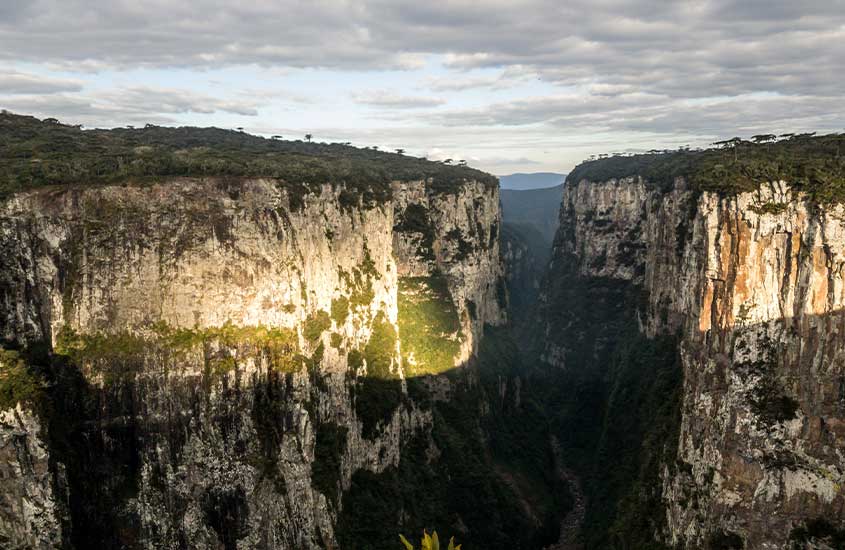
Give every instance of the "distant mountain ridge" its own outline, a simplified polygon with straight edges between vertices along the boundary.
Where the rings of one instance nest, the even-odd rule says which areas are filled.
[[[567,175],[565,174],[550,172],[537,172],[535,173],[516,173],[508,175],[499,176],[500,186],[501,189],[522,190],[536,189],[553,187],[563,183]]]

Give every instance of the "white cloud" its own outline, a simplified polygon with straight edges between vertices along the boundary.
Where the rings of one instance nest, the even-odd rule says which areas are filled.
[[[375,91],[353,94],[353,98],[356,103],[376,107],[402,109],[413,109],[435,107],[442,105],[446,103],[445,99],[434,97],[414,96],[397,94],[386,90]]]

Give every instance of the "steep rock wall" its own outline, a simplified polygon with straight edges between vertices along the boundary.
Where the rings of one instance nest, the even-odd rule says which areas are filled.
[[[307,548],[332,546],[341,493],[359,469],[379,472],[398,463],[404,442],[431,430],[431,411],[419,407],[404,391],[400,278],[442,276],[446,289],[438,298],[461,323],[454,333],[437,335],[460,346],[448,367],[457,366],[471,356],[485,323],[496,324],[504,318],[495,293],[499,277],[497,189],[471,183],[457,186],[457,191],[433,193],[423,182],[393,185],[394,199],[372,203],[340,186],[296,187],[265,179],[183,178],[151,184],[34,191],[11,197],[0,211],[0,305],[0,332],[9,345],[25,348],[47,341],[56,353],[46,374],[52,409],[37,439],[51,452],[54,497],[44,497],[54,508],[67,506],[50,520],[63,531],[43,535],[79,547],[252,547]],[[412,204],[427,209],[433,257],[396,218]],[[25,477],[17,482],[36,489]]]
[[[637,323],[643,336],[678,335],[677,356],[684,370],[677,441],[664,441],[659,478],[650,481],[663,487],[658,509],[666,518],[653,524],[663,542],[678,547],[786,548],[841,531],[845,508],[845,457],[842,453],[845,392],[842,328],[843,253],[845,249],[845,209],[841,206],[817,207],[778,182],[732,198],[690,191],[679,178],[669,191],[661,191],[637,178],[599,182],[582,182],[566,187],[553,264],[567,263],[568,280],[552,282],[546,294],[547,318],[545,360],[568,371],[606,369],[617,343],[614,333],[597,334],[577,324],[589,318],[586,307],[564,303],[565,293],[554,287],[582,280],[617,292],[618,313],[605,313],[605,326],[612,328],[614,318]]]

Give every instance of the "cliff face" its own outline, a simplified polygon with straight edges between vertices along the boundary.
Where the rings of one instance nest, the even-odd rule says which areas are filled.
[[[680,178],[671,189],[660,191],[636,178],[569,184],[565,190],[553,263],[560,277],[550,283],[545,295],[547,316],[545,360],[569,372],[593,371],[611,386],[622,344],[613,329],[627,322],[635,323],[645,341],[668,339],[677,344],[663,362],[679,362],[683,373],[678,404],[662,435],[645,429],[640,475],[650,463],[656,521],[648,525],[664,543],[685,548],[786,548],[836,533],[843,528],[845,468],[845,352],[843,303],[845,248],[845,207],[818,207],[778,182],[732,198],[690,191]],[[588,285],[592,302],[587,305],[561,287],[571,285]],[[597,308],[604,317],[602,334],[586,326]],[[664,377],[663,364],[653,360],[642,373]],[[617,392],[606,399],[623,399]]]
[[[393,184],[392,200],[372,200],[338,186],[294,187],[266,179],[182,178],[145,186],[112,186],[33,191],[12,196],[0,209],[0,334],[11,345],[30,350],[46,343],[55,353],[29,354],[51,398],[45,426],[29,413],[4,411],[0,434],[8,495],[33,494],[2,530],[11,543],[26,546],[32,535],[81,547],[253,547],[308,548],[334,545],[343,495],[356,471],[380,472],[398,464],[403,447],[414,436],[428,437],[433,423],[431,410],[408,396],[405,378],[447,371],[468,361],[476,350],[484,326],[505,320],[499,297],[498,189],[470,182],[451,192],[436,192],[423,182]],[[420,341],[419,330],[439,348],[434,354]],[[423,317],[436,306],[438,325]],[[47,462],[53,479],[44,483]]]

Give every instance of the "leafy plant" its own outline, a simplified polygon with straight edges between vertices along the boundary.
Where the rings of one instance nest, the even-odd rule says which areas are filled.
[[[438,536],[436,530],[429,536],[425,530],[422,540],[421,538],[420,550],[440,550],[440,545]],[[415,550],[415,548],[401,533],[399,536],[401,541],[407,550]],[[460,544],[456,546],[454,543],[454,537],[450,538],[448,546],[446,550],[459,550],[462,548]]]

